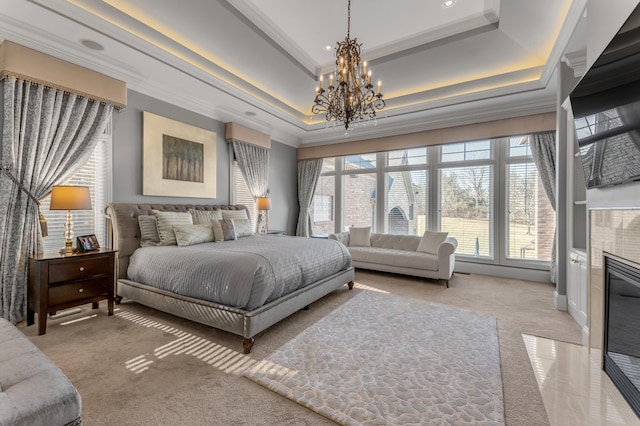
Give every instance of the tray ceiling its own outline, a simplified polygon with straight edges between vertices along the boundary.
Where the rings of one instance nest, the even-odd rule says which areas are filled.
[[[387,106],[376,122],[350,130],[328,129],[322,116],[313,117],[310,112],[318,74],[333,69],[333,46],[347,35],[347,1],[335,0],[320,3],[307,0],[191,0],[183,3],[172,0],[4,0],[10,4],[0,12],[0,39],[7,39],[126,81],[129,88],[222,121],[234,121],[270,134],[276,140],[296,146],[367,138],[511,116],[555,110],[555,70],[576,26],[580,24],[585,0],[457,0],[452,8],[442,8],[442,0],[404,0],[400,3],[378,0],[352,0],[351,37],[363,44],[363,58],[368,61],[375,80],[381,80]],[[81,43],[81,39],[99,43],[104,50],[91,50]]]

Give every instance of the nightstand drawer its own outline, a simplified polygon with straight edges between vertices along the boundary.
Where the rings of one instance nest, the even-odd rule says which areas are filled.
[[[58,263],[52,262],[49,266],[49,283],[77,280],[99,275],[106,275],[110,273],[109,256],[90,256],[92,257],[80,258]]]
[[[53,306],[102,295],[106,295],[109,293],[110,281],[107,277],[102,279],[81,281],[67,284],[49,287],[49,304]]]

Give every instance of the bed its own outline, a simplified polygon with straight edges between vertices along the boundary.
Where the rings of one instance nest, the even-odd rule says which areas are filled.
[[[190,209],[207,211],[220,210],[247,210],[242,205],[145,204],[123,203],[110,203],[105,211],[110,220],[113,250],[117,250],[117,301],[126,298],[161,311],[242,336],[242,346],[245,354],[250,353],[257,334],[322,297],[346,284],[350,290],[353,286],[354,272],[350,257],[336,270],[340,263],[338,250],[348,251],[341,245],[334,247],[328,246],[338,242],[272,235],[258,235],[241,238],[236,241],[212,242],[190,247],[140,247],[140,235],[139,216],[153,214],[152,210],[167,212],[186,212]],[[213,278],[214,271],[194,271],[192,259],[202,257],[209,248],[226,264],[221,269],[222,278]],[[286,248],[298,254],[309,253],[309,257],[318,257],[325,250],[333,250],[335,260],[331,270],[317,262],[305,268],[298,265],[302,258],[286,258]],[[247,291],[238,291],[231,295],[221,293],[222,289],[235,288],[237,282],[247,281],[250,268],[263,271],[256,275],[254,289]],[[164,250],[175,263],[164,266],[165,270],[158,268],[165,263],[156,259]],[[207,286],[214,288],[215,298],[201,293],[202,283],[205,279],[210,281]],[[165,272],[187,264],[174,279]],[[239,262],[246,267],[236,273],[232,272],[230,264]],[[193,291],[189,290],[187,275],[198,284]],[[291,275],[301,283],[290,284]],[[287,262],[298,266],[285,268]],[[131,266],[133,279],[128,275]],[[281,252],[277,258],[274,252]],[[279,244],[281,249],[274,250]],[[144,265],[152,265],[145,269]]]

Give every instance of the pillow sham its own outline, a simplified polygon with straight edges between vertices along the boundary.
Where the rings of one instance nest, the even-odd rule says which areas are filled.
[[[349,227],[349,246],[357,246],[370,247],[370,233],[371,227]]]
[[[153,215],[140,215],[138,219],[140,230],[140,247],[158,246],[160,243],[160,238],[158,234],[157,225],[157,218]]]
[[[247,211],[243,209],[244,210],[222,210],[222,218],[225,219],[249,219],[247,213]]]
[[[233,219],[224,219],[219,221],[223,234],[223,239],[224,241],[235,240],[237,239]]]
[[[187,212],[166,212],[155,210],[152,211],[157,220],[157,224],[158,234],[160,238],[160,246],[173,245],[177,244],[175,233],[173,230],[173,226],[180,225],[193,225],[193,220],[191,214]]]
[[[178,246],[182,247],[214,241],[214,237],[212,223],[206,224],[182,225],[174,225],[173,228]]]
[[[223,219],[222,214],[220,210],[208,211],[203,210],[189,209],[188,211],[192,216],[194,224],[210,224],[214,220],[219,220]]]
[[[425,231],[416,250],[416,251],[423,252],[431,254],[437,254],[437,250],[439,246],[448,236],[448,232],[437,232]]]
[[[233,218],[235,219],[230,219],[233,221],[236,237],[237,238],[245,237],[253,235],[253,231],[251,221],[247,219],[237,219]]]

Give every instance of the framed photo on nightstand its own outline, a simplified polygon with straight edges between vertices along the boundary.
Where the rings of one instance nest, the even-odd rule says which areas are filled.
[[[100,248],[97,238],[94,234],[88,234],[90,235],[78,236],[76,240],[76,250],[79,252],[86,252],[96,250]]]

